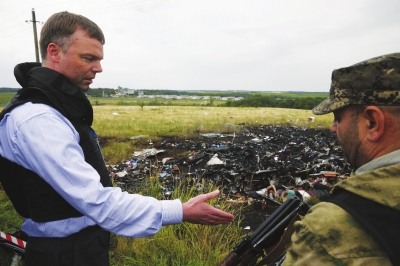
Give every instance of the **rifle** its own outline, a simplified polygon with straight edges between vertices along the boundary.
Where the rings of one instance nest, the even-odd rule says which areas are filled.
[[[272,251],[276,247],[289,224],[299,215],[305,215],[309,209],[309,206],[304,202],[297,199],[288,199],[276,210],[271,215],[268,219],[264,222],[249,236],[244,237],[233,249],[231,253],[226,256],[222,262],[220,262],[219,266],[249,266],[256,265],[258,259],[265,256],[264,250]],[[284,254],[277,253],[277,255],[282,255]]]

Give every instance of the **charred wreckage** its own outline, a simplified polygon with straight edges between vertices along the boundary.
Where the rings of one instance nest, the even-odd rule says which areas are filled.
[[[149,148],[141,151],[134,152],[133,157],[120,164],[109,166],[110,173],[114,180],[114,184],[129,192],[137,193],[146,186],[146,177],[155,176],[160,180],[160,194],[162,198],[169,199],[176,188],[183,182],[201,192],[205,184],[211,184],[218,187],[225,197],[237,198],[241,196],[246,197],[249,192],[264,188],[272,184],[278,189],[294,189],[300,199],[307,197],[319,197],[319,193],[313,193],[307,185],[317,178],[325,180],[331,186],[341,179],[347,178],[351,171],[350,165],[343,158],[341,147],[337,140],[336,135],[328,130],[304,128],[291,126],[259,126],[261,127],[244,128],[236,132],[227,134],[221,133],[213,133],[201,134],[197,140],[185,140],[167,139],[159,143],[154,144],[149,140]],[[174,149],[187,150],[186,155],[179,158],[163,155]]]

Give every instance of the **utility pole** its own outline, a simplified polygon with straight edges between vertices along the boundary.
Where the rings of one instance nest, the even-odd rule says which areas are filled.
[[[40,21],[36,21],[34,8],[32,8],[32,20],[30,20],[31,23],[32,21],[33,26],[34,40],[35,49],[36,57],[36,62],[40,62],[39,57],[38,40],[37,36],[37,32],[36,23],[39,22],[40,24]],[[28,22],[29,22],[29,21],[25,21]]]

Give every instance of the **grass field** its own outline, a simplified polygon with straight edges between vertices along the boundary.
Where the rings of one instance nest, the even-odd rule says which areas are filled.
[[[94,110],[95,118],[93,126],[99,136],[101,142],[101,137],[111,139],[107,146],[102,149],[107,162],[112,164],[127,159],[136,147],[137,140],[130,140],[133,136],[144,135],[153,141],[159,140],[164,136],[176,136],[182,138],[196,138],[200,133],[219,132],[232,132],[240,130],[244,124],[245,126],[276,125],[286,125],[311,128],[329,128],[333,118],[331,114],[320,116],[314,116],[310,110],[287,109],[275,108],[244,108],[210,107],[169,106],[151,107],[145,106],[141,108],[137,106],[94,106]],[[310,117],[316,118],[313,122],[308,121]]]
[[[10,100],[14,95],[16,93],[8,92],[3,92],[5,93],[0,93],[0,109],[2,109]]]

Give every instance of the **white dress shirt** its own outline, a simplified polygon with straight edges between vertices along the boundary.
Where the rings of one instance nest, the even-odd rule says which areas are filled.
[[[85,162],[82,150],[79,144],[79,135],[70,122],[55,109],[43,104],[26,103],[12,110],[0,123],[0,155],[7,159],[35,172],[54,188],[67,202],[85,216],[49,222],[39,223],[27,218],[24,219],[22,230],[31,236],[42,237],[64,237],[77,232],[88,226],[97,224],[106,230],[119,235],[134,237],[143,237],[152,235],[159,231],[163,225],[182,223],[182,204],[180,200],[166,200],[160,201],[154,198],[123,192],[118,187],[103,187],[100,181],[100,177],[96,170]]]

